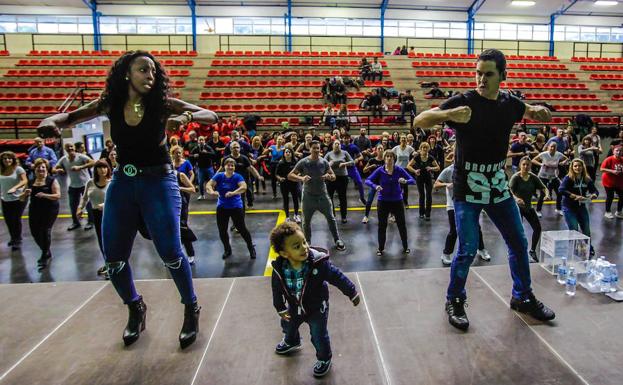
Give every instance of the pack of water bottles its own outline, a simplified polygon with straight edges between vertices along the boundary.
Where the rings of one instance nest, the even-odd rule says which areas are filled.
[[[608,262],[604,256],[602,256],[597,259],[590,260],[586,262],[586,274],[583,280],[579,283],[591,293],[609,293],[618,291],[619,276],[616,264]]]
[[[604,256],[599,257],[601,258],[581,262],[584,266],[586,272],[582,274],[578,277],[575,266],[569,266],[566,257],[562,257],[561,262],[557,268],[557,280],[561,285],[565,285],[565,290],[566,294],[571,296],[575,295],[576,289],[578,283],[591,293],[603,293],[612,297],[613,293],[619,293],[618,288],[619,276],[616,264],[611,263],[606,260]]]

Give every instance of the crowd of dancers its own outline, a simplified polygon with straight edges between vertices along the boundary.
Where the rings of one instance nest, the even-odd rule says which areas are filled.
[[[127,346],[137,341],[146,324],[146,304],[135,288],[129,259],[136,232],[152,239],[158,253],[174,281],[184,305],[184,322],[178,339],[183,350],[197,339],[200,308],[193,288],[191,264],[195,257],[188,213],[193,193],[201,200],[216,196],[217,228],[224,248],[223,259],[231,257],[229,230],[236,230],[245,241],[251,260],[258,256],[245,220],[245,210],[254,206],[254,195],[265,191],[268,178],[274,199],[280,193],[288,220],[271,231],[270,241],[279,256],[273,263],[273,302],[282,322],[284,338],[274,351],[284,355],[300,346],[298,328],[304,321],[310,325],[318,360],[313,370],[315,377],[325,375],[331,367],[331,351],[327,329],[328,297],[326,282],[336,285],[356,305],[360,302],[355,286],[328,259],[328,252],[310,247],[312,216],[317,210],[325,217],[337,251],[346,249],[335,214],[338,204],[341,223],[348,223],[348,183],[352,180],[361,204],[365,207],[364,226],[369,223],[372,201],[377,198],[378,232],[377,257],[385,254],[386,230],[391,221],[398,227],[404,254],[410,254],[405,215],[409,197],[408,185],[416,185],[419,197],[419,219],[430,222],[433,189],[445,188],[449,229],[440,260],[451,267],[445,307],[450,325],[462,330],[468,330],[465,285],[470,265],[477,254],[483,261],[491,258],[484,246],[479,221],[484,210],[506,242],[513,286],[510,308],[544,322],[554,319],[555,313],[536,298],[531,289],[529,254],[535,260],[544,200],[556,195],[556,215],[563,215],[568,228],[590,235],[588,203],[599,194],[595,182],[599,170],[606,196],[606,220],[623,219],[623,131],[619,132],[606,151],[595,128],[578,142],[574,128],[559,128],[551,138],[545,128],[531,134],[520,128],[511,136],[513,125],[525,118],[542,122],[552,120],[547,107],[528,105],[498,87],[506,77],[506,60],[499,50],[485,50],[476,62],[477,89],[451,97],[438,107],[421,113],[413,121],[416,128],[407,133],[384,134],[372,139],[363,128],[355,138],[344,130],[318,135],[315,128],[301,132],[291,130],[258,136],[236,131],[224,138],[214,129],[210,138],[193,134],[167,137],[166,132],[179,132],[192,123],[207,127],[217,126],[220,120],[213,112],[171,97],[166,73],[155,57],[144,51],[126,52],[111,68],[102,97],[73,112],[58,114],[43,120],[38,129],[42,135],[59,137],[62,129],[104,114],[111,122],[111,139],[98,162],[76,150],[76,144],[65,144],[65,154],[57,162],[38,140],[23,168],[11,151],[0,154],[2,206],[12,249],[22,246],[21,216],[29,200],[29,226],[34,239],[41,250],[38,267],[45,270],[51,259],[51,231],[58,214],[61,191],[56,175],[67,175],[67,194],[72,221],[69,232],[81,227],[81,215],[87,210],[105,262],[100,271],[109,278],[130,313],[122,339]],[[534,229],[529,249],[521,217]],[[513,173],[508,183],[506,165],[509,157]],[[615,193],[619,198],[615,213],[611,210]],[[460,242],[455,257],[451,257],[457,237]],[[539,199],[535,210],[531,202],[536,195]]]

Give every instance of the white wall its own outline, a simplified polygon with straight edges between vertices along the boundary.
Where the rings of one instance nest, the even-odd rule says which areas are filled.
[[[135,16],[190,16],[190,9],[185,5],[168,6],[152,5],[101,5],[97,8],[103,15],[116,16],[130,15]],[[197,16],[220,17],[244,16],[251,17],[282,17],[287,10],[287,7],[235,6],[197,6]],[[293,17],[326,17],[380,19],[380,9],[369,8],[292,7]],[[467,18],[466,12],[405,10],[401,9],[387,9],[385,17],[389,19],[447,21],[464,22]],[[0,14],[39,15],[91,15],[90,10],[86,7],[52,7],[0,5]],[[556,24],[563,25],[623,26],[623,17],[583,16],[570,16],[564,15],[557,18]],[[476,22],[489,22],[543,24],[550,24],[549,14],[530,16],[506,15],[494,15],[476,14]]]

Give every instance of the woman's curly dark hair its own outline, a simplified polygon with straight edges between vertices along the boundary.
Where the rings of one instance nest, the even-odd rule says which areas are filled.
[[[148,52],[140,50],[126,52],[114,63],[109,72],[106,81],[106,86],[101,96],[101,101],[98,108],[100,112],[106,112],[109,116],[122,111],[128,98],[128,88],[129,82],[125,79],[128,75],[132,62],[139,57],[145,57],[149,58],[154,62],[156,69],[154,84],[151,90],[143,99],[145,106],[145,116],[150,116],[155,118],[159,121],[164,122],[170,114],[168,98],[171,95],[169,85],[169,79],[164,68],[156,58]]]

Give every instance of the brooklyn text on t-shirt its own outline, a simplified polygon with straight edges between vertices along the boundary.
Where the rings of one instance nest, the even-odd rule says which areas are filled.
[[[484,172],[494,172],[500,170],[504,168],[507,160],[503,160],[503,161],[496,163],[481,164],[473,162],[465,161],[464,168],[465,171]]]

